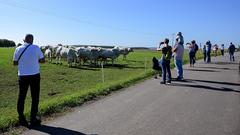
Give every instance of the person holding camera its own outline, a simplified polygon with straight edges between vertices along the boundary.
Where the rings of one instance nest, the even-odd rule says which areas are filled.
[[[40,125],[41,121],[41,120],[36,117],[38,112],[39,97],[40,91],[40,68],[39,63],[43,63],[45,62],[43,53],[41,51],[39,47],[39,46],[33,44],[33,39],[34,39],[32,34],[27,34],[25,37],[24,42],[26,42],[22,45],[16,48],[13,58],[13,65],[18,66],[19,87],[19,92],[17,104],[17,110],[19,118],[19,124],[23,126],[29,126],[27,120],[25,119],[24,112],[24,105],[28,89],[29,85],[30,86],[32,101],[31,111],[30,126],[35,126]]]
[[[188,43],[186,44],[189,49],[189,55],[190,67],[194,67],[195,61],[195,53],[196,53],[195,49],[196,45],[195,47],[196,43],[194,39],[193,41],[190,42],[192,43]]]
[[[174,46],[172,51],[174,52],[174,61],[177,71],[177,79],[178,81],[182,81],[183,79],[183,69],[182,65],[184,50],[184,39],[181,32],[178,32],[176,38],[176,42],[175,46]]]
[[[210,41],[207,41],[206,44],[206,51],[207,61],[206,59],[207,63],[211,63],[211,51],[212,45]]]
[[[221,55],[224,56],[224,44],[222,44],[220,50],[221,48]]]
[[[171,77],[170,62],[172,55],[172,48],[173,47],[169,46],[169,39],[166,38],[163,42],[160,43],[158,50],[160,51],[160,49],[162,52],[161,62],[162,74],[162,82],[161,80],[160,84],[171,84]],[[161,50],[160,48],[161,45],[163,45],[162,49]],[[167,75],[167,79],[166,77]]]
[[[235,49],[236,49],[234,44],[231,42],[229,47],[228,50],[230,58],[230,61],[235,61],[234,56]]]

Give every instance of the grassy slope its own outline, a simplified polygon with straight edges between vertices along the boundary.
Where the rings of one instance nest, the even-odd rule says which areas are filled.
[[[41,65],[41,85],[40,108],[40,115],[47,115],[52,113],[61,111],[64,107],[69,106],[71,107],[82,104],[85,100],[90,100],[95,97],[101,95],[105,95],[114,90],[124,87],[128,86],[138,80],[151,76],[152,72],[151,68],[152,64],[151,60],[153,56],[160,57],[160,53],[155,51],[138,51],[129,54],[126,61],[122,61],[122,55],[118,60],[115,67],[110,66],[104,67],[105,79],[105,83],[102,83],[101,68],[94,68],[83,66],[76,68],[68,68],[65,62],[62,66],[48,63]],[[17,124],[17,120],[16,103],[18,91],[17,67],[12,66],[12,56],[15,48],[0,48],[0,101],[0,114],[6,114],[4,115],[0,115],[0,129],[6,129]],[[28,96],[26,100],[25,111],[26,115],[29,117],[31,99],[30,98],[30,92],[28,92]],[[188,61],[187,52],[184,57],[185,64]],[[52,96],[47,95],[52,92],[58,93]],[[147,67],[145,71],[145,69],[145,58]],[[201,57],[201,55],[197,55]]]

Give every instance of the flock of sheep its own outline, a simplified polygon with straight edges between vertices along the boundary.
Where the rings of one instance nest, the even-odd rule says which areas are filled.
[[[62,63],[61,61],[62,59],[66,59],[69,67],[72,67],[73,62],[76,65],[77,62],[79,65],[83,64],[87,62],[91,65],[97,66],[101,64],[107,64],[107,60],[110,59],[113,65],[115,60],[122,54],[123,55],[123,59],[126,59],[126,56],[130,53],[128,52],[133,52],[133,50],[132,48],[124,47],[118,47],[116,46],[113,48],[93,47],[89,46],[85,47],[81,47],[67,46],[60,45],[56,46],[42,46],[41,49],[48,60],[50,62],[52,62],[52,59],[55,58],[56,60],[56,64],[60,64]]]

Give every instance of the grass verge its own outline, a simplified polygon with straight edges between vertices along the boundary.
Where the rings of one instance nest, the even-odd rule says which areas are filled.
[[[73,107],[78,106],[86,102],[97,98],[103,96],[107,95],[112,92],[129,86],[152,76],[154,73],[151,68],[151,58],[154,56],[160,56],[160,54],[155,52],[149,51],[141,51],[132,53],[128,58],[130,60],[126,62],[119,60],[118,63],[120,65],[128,65],[125,67],[107,67],[105,70],[107,77],[105,83],[99,83],[98,79],[91,80],[95,78],[101,78],[101,76],[95,76],[102,72],[97,68],[90,68],[70,69],[63,66],[59,67],[53,64],[48,64],[41,67],[42,71],[41,71],[43,78],[43,83],[41,96],[39,108],[39,112],[40,116],[48,116],[54,113],[62,112],[67,107]],[[16,106],[17,90],[16,67],[10,66],[11,56],[12,58],[13,49],[8,50],[4,49],[1,51],[7,51],[2,53],[2,57],[5,61],[0,62],[0,74],[12,81],[0,80],[0,86],[1,90],[4,89],[0,93],[1,100],[3,101],[0,106],[4,108],[0,111],[7,115],[0,116],[0,130],[3,132],[8,130],[18,125],[17,115],[15,110]],[[25,113],[28,119],[30,115],[30,108],[28,107],[30,103],[29,94],[28,96]],[[50,91],[60,92],[60,94],[52,97],[47,96]],[[188,54],[186,50],[183,63],[185,64],[188,63]],[[197,59],[201,59],[203,56],[199,51]],[[81,83],[85,83],[86,86],[79,85],[79,81]],[[144,61],[147,66],[144,70]],[[173,61],[171,65],[172,69],[174,66]],[[81,75],[80,79],[77,77]],[[92,84],[88,82],[91,81]]]

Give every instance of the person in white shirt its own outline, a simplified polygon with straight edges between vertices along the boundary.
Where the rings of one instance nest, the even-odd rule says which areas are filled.
[[[45,61],[44,56],[39,47],[39,46],[33,44],[33,40],[34,38],[32,34],[27,34],[25,37],[24,42],[26,42],[22,45],[16,48],[13,58],[13,65],[18,66],[19,87],[19,92],[17,105],[17,109],[19,117],[19,124],[25,126],[29,126],[27,121],[26,120],[23,111],[24,113],[24,105],[26,96],[28,89],[30,85],[32,101],[31,111],[30,126],[33,126],[40,125],[41,121],[41,120],[37,118],[39,100],[40,86],[40,68],[39,63],[44,63]]]
[[[177,71],[177,80],[182,81],[183,79],[183,69],[182,65],[183,60],[184,48],[183,43],[184,45],[184,39],[181,32],[178,32],[176,38],[176,43],[172,50],[174,53],[174,61]]]
[[[221,47],[221,55],[224,56],[224,44],[222,44]]]

